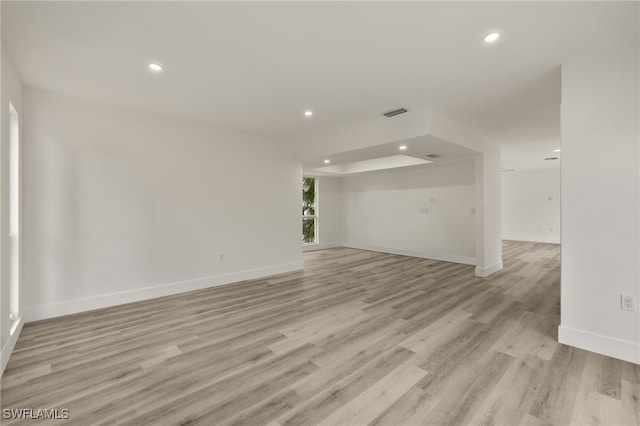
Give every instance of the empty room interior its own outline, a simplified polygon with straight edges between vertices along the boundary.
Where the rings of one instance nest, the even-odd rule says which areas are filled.
[[[1,1],[0,274],[1,424],[89,425],[640,425],[640,43],[640,3],[635,1],[509,2],[383,2]]]

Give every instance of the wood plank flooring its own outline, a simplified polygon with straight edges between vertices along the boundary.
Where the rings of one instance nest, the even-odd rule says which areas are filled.
[[[558,245],[504,242],[505,269],[487,279],[476,278],[470,266],[342,248],[305,253],[305,271],[26,324],[2,379],[2,408],[68,408],[70,419],[48,422],[59,425],[303,425],[460,425],[471,424],[522,425],[628,425],[640,423],[640,366],[558,344],[560,259]],[[2,424],[48,424],[43,420],[14,422],[2,419]]]

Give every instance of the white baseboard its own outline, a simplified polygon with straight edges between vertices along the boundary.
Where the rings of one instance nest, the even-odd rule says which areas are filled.
[[[363,250],[394,254],[405,256],[415,257],[441,261],[465,264],[470,265],[476,265],[476,261],[475,257],[460,256],[456,255],[440,254],[431,253],[400,249],[378,247],[353,243],[349,242],[345,242],[341,244],[344,247]]]
[[[320,244],[304,245],[303,248],[303,252],[304,252],[329,249],[335,248],[342,247],[342,243],[318,243]]]
[[[503,269],[503,262],[501,261],[487,267],[476,267],[475,270],[475,276],[484,278],[490,276],[490,275]]]
[[[194,280],[155,286],[79,299],[70,300],[52,304],[26,307],[24,314],[25,322],[29,322],[87,311],[166,296],[248,280],[262,278],[283,273],[303,270],[303,262],[293,262],[295,263],[284,264]]]
[[[530,242],[549,243],[556,244],[560,244],[561,242],[560,237],[549,237],[527,236],[503,235],[502,239],[505,240],[517,241]]]
[[[558,339],[560,343],[597,353],[637,364],[640,364],[640,344],[632,342],[572,328],[560,325],[558,328]]]
[[[13,334],[11,334],[9,338],[5,344],[2,348],[0,354],[0,376],[3,374],[16,343],[23,327],[24,323],[22,319],[20,319],[16,328]]]

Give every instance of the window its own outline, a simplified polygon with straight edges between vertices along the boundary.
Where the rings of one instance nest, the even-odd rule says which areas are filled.
[[[303,177],[302,184],[302,228],[303,244],[317,244],[317,221],[316,188],[316,178]]]
[[[18,325],[20,312],[19,308],[20,282],[19,235],[20,223],[19,224],[20,212],[20,171],[19,167],[20,159],[19,119],[18,114],[13,105],[9,104],[9,114],[10,118],[9,129],[10,138],[9,143],[9,244],[9,268],[10,282],[9,295],[10,307],[9,312],[11,328],[9,333],[13,334]]]

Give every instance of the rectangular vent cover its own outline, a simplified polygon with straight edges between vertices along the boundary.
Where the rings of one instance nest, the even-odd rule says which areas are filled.
[[[408,110],[404,108],[400,108],[395,110],[394,110],[383,113],[383,115],[387,117],[391,117],[408,112]]]

